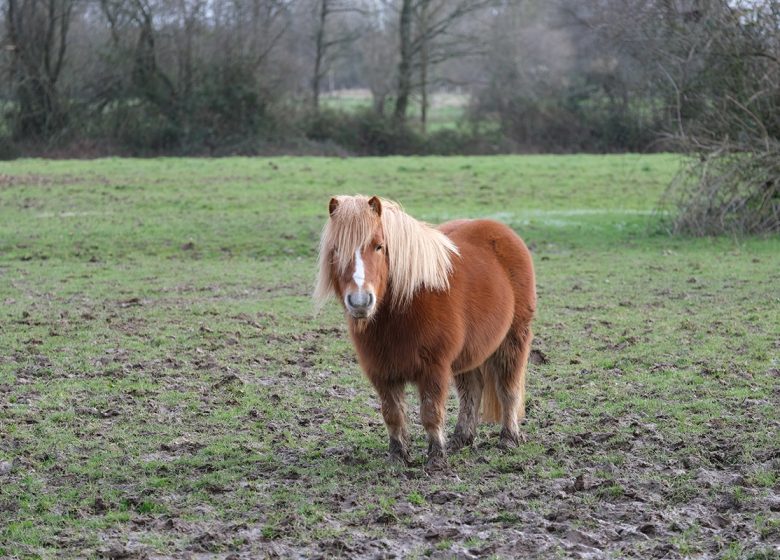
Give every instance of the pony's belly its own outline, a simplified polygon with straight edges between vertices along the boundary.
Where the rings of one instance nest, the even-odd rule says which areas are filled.
[[[351,332],[362,368],[369,378],[411,382],[416,382],[419,378],[443,367],[455,374],[475,369],[483,363],[498,349],[510,327],[513,315],[512,306],[486,304],[479,315],[465,317],[459,313],[460,320],[455,320],[453,315],[443,316],[439,314],[429,318],[425,325],[413,322],[400,321],[396,323],[380,321],[373,323],[363,332]],[[507,301],[497,297],[494,301]]]
[[[511,326],[515,312],[516,298],[508,275],[489,244],[484,247],[463,247],[464,258],[470,258],[479,265],[467,269],[461,268],[453,279],[453,293],[459,293],[457,298],[461,303],[459,315],[463,334],[460,351],[452,365],[453,373],[459,373],[474,369],[487,360],[500,346]]]
[[[508,311],[503,313],[497,312],[490,315],[491,319],[466,332],[462,349],[452,366],[453,373],[457,374],[472,370],[480,366],[497,350],[504,339],[511,325],[512,313]]]

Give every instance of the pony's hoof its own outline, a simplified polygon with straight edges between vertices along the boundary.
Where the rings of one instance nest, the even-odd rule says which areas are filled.
[[[518,447],[522,443],[526,441],[525,435],[518,432],[513,433],[506,429],[502,429],[499,439],[499,447],[505,450],[514,449]]]
[[[433,471],[448,470],[449,466],[444,449],[441,443],[431,441],[429,445],[426,464],[426,470]]]
[[[474,437],[467,437],[459,434],[455,434],[449,441],[447,447],[447,451],[451,454],[459,451],[464,448],[472,445],[474,441]]]
[[[431,471],[437,472],[440,471],[445,471],[449,470],[449,464],[446,457],[442,454],[435,454],[433,455],[429,455],[426,462],[425,469],[430,472]]]
[[[407,447],[397,440],[391,438],[388,453],[389,463],[401,466],[407,466],[411,464],[412,460]]]
[[[394,453],[392,452],[388,454],[388,462],[392,465],[400,467],[408,467],[412,462],[411,457],[408,452],[404,453]]]

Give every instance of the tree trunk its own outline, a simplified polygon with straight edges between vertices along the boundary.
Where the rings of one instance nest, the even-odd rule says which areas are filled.
[[[132,81],[138,95],[158,107],[173,123],[180,124],[179,103],[176,87],[167,75],[158,67],[157,60],[155,34],[153,24],[153,14],[141,6],[135,18],[140,29],[135,51],[134,67],[131,75]]]
[[[325,27],[328,15],[328,4],[329,0],[321,0],[318,24],[315,40],[315,61],[312,79],[312,104],[315,112],[319,112],[319,102],[321,85],[321,81],[323,74],[322,67],[325,51],[325,43],[324,39],[325,33]]]
[[[384,117],[387,97],[387,92],[385,91],[380,92],[376,91],[372,91],[373,105],[373,109],[376,114],[380,116]]]
[[[23,82],[19,83],[16,90],[19,103],[19,112],[15,128],[15,135],[19,138],[42,138],[59,129],[65,124],[64,115],[59,103],[57,93],[52,84],[47,83],[38,77],[32,77],[28,76]]]
[[[187,11],[187,2],[181,0],[179,7],[181,11],[182,21],[184,33],[184,43],[181,55],[181,84],[182,98],[189,103],[192,100],[194,88],[193,63],[192,57],[194,28],[196,24],[199,7],[195,5],[190,8],[191,12]]]
[[[412,20],[412,0],[403,0],[400,15],[400,60],[398,70],[399,75],[394,113],[394,121],[399,124],[404,123],[406,119],[406,115],[412,84],[411,76],[412,72],[412,40],[411,36]]]
[[[420,79],[421,101],[420,121],[422,134],[426,133],[427,120],[428,100],[427,84],[428,78],[428,40],[427,36],[428,30],[428,0],[422,0],[421,5],[420,28]]]
[[[13,48],[12,72],[19,108],[14,126],[15,135],[19,138],[44,138],[59,130],[65,125],[66,117],[59,100],[57,82],[63,65],[73,4],[71,0],[49,0],[42,9],[38,3],[15,0],[8,0],[6,12],[6,22],[8,37]]]

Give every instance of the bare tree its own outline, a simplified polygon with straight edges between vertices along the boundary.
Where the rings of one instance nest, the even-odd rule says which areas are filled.
[[[134,62],[132,74],[134,86],[139,94],[158,107],[170,118],[175,121],[179,119],[178,94],[176,86],[173,81],[158,63],[158,57],[156,39],[154,4],[149,0],[132,0],[132,17],[138,28],[138,37],[134,55]]]
[[[591,2],[529,0],[0,0],[0,29],[2,34],[0,95],[5,99],[2,130],[13,130],[17,139],[113,138],[139,152],[220,146],[264,135],[300,134],[308,125],[303,100],[317,110],[327,76],[343,87],[369,87],[376,111],[403,125],[408,120],[412,101],[419,101],[421,129],[426,130],[432,93],[445,84],[464,86],[472,95],[474,131],[487,120],[500,124],[491,128],[491,146],[512,144],[515,149],[539,151],[599,151],[653,148],[661,130],[666,133],[665,143],[708,158],[714,153],[736,154],[732,162],[778,141],[778,0],[599,0]],[[382,142],[387,150],[406,149],[404,131],[361,115],[324,123],[325,137],[339,141],[366,133],[359,146]],[[756,184],[776,185],[768,175]]]
[[[318,23],[315,34],[315,57],[312,81],[312,103],[315,111],[319,110],[319,102],[321,81],[324,75],[323,66],[323,62],[327,48],[327,44],[325,38],[325,30],[331,6],[331,0],[320,0],[319,5]]]
[[[412,16],[414,0],[402,0],[399,21],[399,50],[400,58],[398,66],[398,83],[396,91],[396,98],[393,117],[398,124],[405,121],[408,104],[412,89],[412,77],[413,63],[412,58],[414,54],[412,43],[412,27],[413,21]]]
[[[394,120],[400,123],[405,121],[410,97],[415,85],[413,76],[415,69],[419,69],[420,81],[418,85],[423,93],[423,106],[427,105],[428,74],[430,67],[446,60],[474,53],[476,45],[475,38],[453,32],[464,19],[494,4],[496,0],[402,0],[399,15],[399,47],[398,80],[394,113]],[[422,111],[424,123],[427,107]]]
[[[362,81],[371,92],[373,100],[373,110],[380,115],[384,115],[389,100],[397,85],[396,71],[397,67],[398,38],[397,28],[396,7],[391,3],[384,0],[375,0],[362,7],[362,27],[359,39],[356,43],[360,62],[359,69]]]
[[[58,89],[58,83],[64,67],[68,41],[68,33],[76,0],[6,0],[5,20],[8,46],[12,53],[11,76],[15,89],[18,106],[14,127],[16,136],[22,138],[45,138],[65,126],[67,113],[62,105]]]
[[[348,2],[335,0],[318,0],[316,24],[314,33],[315,51],[314,64],[311,82],[312,105],[315,111],[319,111],[319,101],[322,81],[328,70],[331,54],[335,48],[347,45],[354,42],[359,36],[359,31],[348,29],[342,30],[341,34],[331,31],[329,23],[335,14],[362,13],[362,9],[356,5],[352,5]]]
[[[419,74],[419,87],[421,95],[420,121],[423,134],[426,132],[428,104],[428,84],[429,54],[430,41],[424,36],[428,28],[429,15],[430,0],[420,0],[417,17],[419,23],[418,27],[423,35],[420,39]]]

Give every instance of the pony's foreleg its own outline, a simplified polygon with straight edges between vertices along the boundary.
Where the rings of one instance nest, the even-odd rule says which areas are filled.
[[[449,381],[447,372],[430,373],[418,382],[418,387],[420,395],[420,415],[423,426],[428,435],[428,445],[427,467],[440,468],[446,467],[446,455],[444,445],[445,406],[449,388]]]
[[[381,403],[381,411],[389,434],[389,455],[391,460],[407,464],[411,461],[409,450],[409,438],[406,420],[406,404],[404,390],[404,383],[398,382],[393,383],[382,382],[374,384]]]
[[[448,451],[454,452],[473,443],[476,433],[479,417],[479,411],[483,387],[483,379],[480,371],[477,369],[454,376],[459,398],[459,415],[452,438],[448,441]]]

